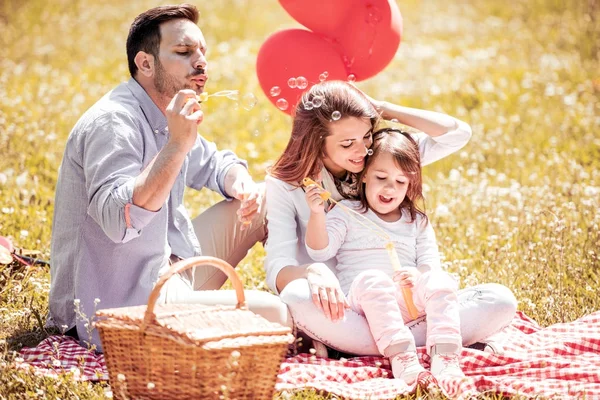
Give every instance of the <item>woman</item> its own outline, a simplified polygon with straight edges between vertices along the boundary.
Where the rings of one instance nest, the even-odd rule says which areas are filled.
[[[357,196],[358,184],[356,176],[364,167],[366,157],[372,144],[372,135],[381,119],[394,120],[423,132],[412,136],[418,143],[422,165],[430,164],[462,148],[470,140],[471,130],[466,123],[444,114],[399,106],[370,98],[347,82],[329,81],[315,85],[303,95],[295,111],[291,138],[284,152],[269,172],[266,181],[266,194],[268,227],[267,254],[265,265],[268,285],[287,304],[297,327],[313,338],[336,350],[358,355],[379,355],[365,318],[351,310],[345,310],[346,301],[334,272],[335,259],[319,263],[313,262],[306,252],[305,235],[310,212],[300,183],[304,177],[311,177],[320,182],[336,201]],[[508,288],[497,284],[484,284],[459,291],[461,330],[464,345],[482,341],[511,322],[516,310],[516,300]],[[408,324],[418,346],[425,345],[427,327],[423,317]]]

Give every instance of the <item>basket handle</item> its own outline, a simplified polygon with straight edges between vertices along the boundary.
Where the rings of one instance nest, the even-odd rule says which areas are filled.
[[[182,272],[198,265],[210,265],[224,272],[231,281],[236,293],[237,301],[236,308],[241,308],[246,306],[245,297],[242,283],[234,268],[227,262],[218,258],[206,256],[193,257],[179,261],[172,266],[158,281],[150,294],[142,328],[142,330],[150,323],[154,321],[156,317],[154,313],[155,304],[166,281],[174,275]]]

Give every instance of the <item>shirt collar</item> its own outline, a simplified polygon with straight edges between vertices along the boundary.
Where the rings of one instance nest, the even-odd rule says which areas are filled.
[[[126,83],[127,87],[138,101],[143,112],[154,133],[159,134],[157,133],[166,134],[167,132],[167,119],[163,113],[137,81],[133,77]]]

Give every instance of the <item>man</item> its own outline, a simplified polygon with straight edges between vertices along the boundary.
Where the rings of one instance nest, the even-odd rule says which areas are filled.
[[[202,254],[220,257],[235,266],[255,242],[265,238],[264,216],[261,212],[262,192],[247,172],[246,163],[230,151],[220,151],[196,132],[204,116],[196,96],[203,91],[207,80],[206,42],[198,25],[198,12],[193,5],[155,7],[139,15],[131,25],[126,48],[131,79],[115,88],[96,103],[78,121],[69,136],[57,183],[51,254],[50,322],[100,348],[99,338],[89,323],[96,309],[146,304],[151,288],[174,261]],[[161,302],[233,303],[236,297],[223,291],[197,292],[203,289],[218,289],[225,280],[224,275],[211,268],[199,269],[195,274],[178,275],[169,281],[161,293]],[[220,193],[228,200],[214,206],[192,222],[183,204],[184,186],[200,190],[205,187]],[[260,292],[249,297],[250,306],[270,319],[285,323],[286,309],[275,296]]]

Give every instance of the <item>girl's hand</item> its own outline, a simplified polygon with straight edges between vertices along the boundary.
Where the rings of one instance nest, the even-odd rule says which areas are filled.
[[[323,200],[319,195],[325,191],[313,184],[306,186],[305,192],[305,197],[310,209],[312,213],[317,214],[324,213],[325,209],[325,205]]]
[[[316,306],[323,311],[327,318],[333,321],[343,319],[344,315],[345,309],[350,307],[340,287],[339,281],[333,272],[323,263],[313,263],[307,267],[307,278],[311,292],[313,301]]]
[[[417,280],[422,274],[415,268],[402,268],[394,273],[393,278],[394,281],[399,284],[400,287],[412,288]]]

